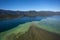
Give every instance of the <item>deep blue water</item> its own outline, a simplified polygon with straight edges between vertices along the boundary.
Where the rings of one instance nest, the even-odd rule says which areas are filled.
[[[17,25],[23,24],[23,23],[26,23],[26,22],[31,22],[31,21],[40,21],[40,20],[44,20],[45,22],[48,22],[49,25],[55,24],[53,26],[54,26],[54,28],[59,29],[60,28],[60,16],[42,17],[42,16],[36,16],[36,17],[22,17],[22,18],[7,19],[7,20],[2,20],[2,21],[0,21],[0,32],[2,32],[8,30],[17,26]],[[45,20],[44,20],[45,19]]]
[[[11,19],[0,21],[0,32],[2,32],[10,29],[15,27],[20,24],[22,24],[26,22],[37,21],[39,21],[45,17],[37,16],[35,17],[27,17],[17,18]]]

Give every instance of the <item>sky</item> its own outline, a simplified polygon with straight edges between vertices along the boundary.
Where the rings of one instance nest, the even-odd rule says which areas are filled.
[[[26,11],[30,10],[43,11],[60,11],[60,0],[0,0],[0,9],[9,10],[13,10]]]

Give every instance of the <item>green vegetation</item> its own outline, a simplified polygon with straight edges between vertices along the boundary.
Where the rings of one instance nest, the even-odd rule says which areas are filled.
[[[24,34],[27,30],[28,32],[29,26],[30,28],[31,23],[26,23],[24,24],[18,25],[18,26],[10,30],[0,33],[0,40],[6,40],[6,37],[12,34],[14,35],[15,33],[15,35],[19,33],[20,33],[20,35]]]
[[[37,24],[39,28],[41,28],[48,31],[53,32],[59,34],[60,34],[60,21],[55,19],[55,20],[51,18],[47,19],[44,19],[42,20]]]
[[[56,31],[54,32],[54,31],[52,31],[52,30],[55,30],[53,27],[52,29],[46,25],[44,25],[45,24],[39,23],[39,21],[28,22],[29,23],[21,24],[21,25],[19,25],[16,27],[7,31],[0,33],[0,40],[60,40],[60,34],[57,34],[55,33]],[[50,29],[49,28],[50,28]],[[50,30],[51,29],[51,30]],[[59,31],[58,32],[59,32]]]

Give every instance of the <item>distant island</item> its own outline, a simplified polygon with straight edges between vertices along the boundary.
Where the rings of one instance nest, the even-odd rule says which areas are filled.
[[[47,16],[60,15],[60,12],[47,11],[33,11],[35,10],[31,11],[17,11],[5,10],[0,9],[0,19],[4,19],[17,18],[26,17],[30,17],[41,16],[45,16],[43,17]]]

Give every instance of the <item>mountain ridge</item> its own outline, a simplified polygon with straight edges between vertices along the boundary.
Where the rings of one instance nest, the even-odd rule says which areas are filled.
[[[60,12],[47,11],[33,11],[35,10],[31,11],[18,11],[6,10],[1,10],[0,8],[0,19],[4,19],[5,17],[5,19],[16,18],[26,17],[30,17],[41,16],[45,16],[43,17],[47,16],[60,15]]]

